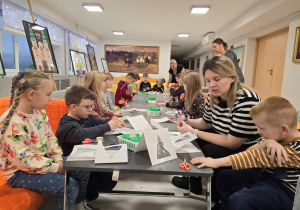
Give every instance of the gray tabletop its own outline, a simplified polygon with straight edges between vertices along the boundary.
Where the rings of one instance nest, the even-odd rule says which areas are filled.
[[[135,153],[129,150],[128,151],[128,163],[108,164],[99,164],[95,165],[93,161],[68,161],[64,162],[64,167],[68,170],[75,170],[96,171],[111,172],[116,169],[125,172],[135,173],[152,174],[179,175],[210,177],[214,174],[212,168],[197,169],[195,165],[191,165],[191,170],[187,171],[179,167],[179,164],[183,162],[185,157],[188,163],[192,158],[203,156],[203,153],[200,151],[196,153],[177,153],[178,158],[173,160],[168,161],[157,165],[152,165],[147,151],[143,151]],[[126,109],[135,108],[146,109],[150,106],[155,106],[155,104],[147,104],[146,99],[150,96],[140,95],[136,95],[133,100],[128,103],[129,107],[124,107],[122,110],[125,116],[134,116],[143,115],[149,123],[152,118],[161,118],[165,116],[153,117],[155,116],[147,116],[146,112],[130,111],[126,111]],[[118,139],[116,135],[104,135],[104,141],[103,143],[105,146],[114,141],[118,144]],[[161,125],[168,128],[170,132],[171,131],[178,131],[176,127],[178,125],[175,123],[162,123]],[[156,96],[158,102],[164,102],[166,99],[160,94]],[[164,111],[169,111],[164,106]],[[132,126],[128,123],[125,123],[130,127]]]

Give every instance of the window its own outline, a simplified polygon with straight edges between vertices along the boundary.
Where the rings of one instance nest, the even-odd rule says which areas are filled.
[[[19,67],[19,71],[22,71],[26,69],[32,69],[34,68],[34,64],[31,55],[28,45],[28,43],[26,37],[18,35],[18,43]]]
[[[3,62],[5,69],[14,69],[16,68],[15,63],[15,47],[14,34],[8,33],[1,31],[1,36],[2,54]]]

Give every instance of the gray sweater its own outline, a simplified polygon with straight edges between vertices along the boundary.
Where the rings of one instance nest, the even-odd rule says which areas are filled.
[[[228,49],[224,55],[231,59],[233,62],[234,63],[237,75],[241,83],[244,83],[244,77],[241,69],[238,64],[237,56],[236,55],[233,51],[229,50]]]
[[[116,112],[115,106],[113,102],[112,101],[111,96],[108,90],[107,89],[106,93],[102,92],[102,108],[113,112]]]

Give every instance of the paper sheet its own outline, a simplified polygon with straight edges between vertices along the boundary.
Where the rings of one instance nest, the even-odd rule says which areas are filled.
[[[130,128],[122,127],[121,128],[117,128],[117,129],[106,132],[104,135],[109,135],[122,134],[126,134],[134,132],[135,130]]]
[[[191,143],[188,143],[181,147],[176,150],[176,153],[194,153],[201,152],[201,150],[200,150]]]
[[[141,130],[148,129],[153,130],[151,126],[144,117],[143,115],[139,115],[139,116],[132,117],[128,117],[128,120],[136,131]]]
[[[151,124],[155,127],[159,129],[164,127],[158,123],[169,122],[178,123],[176,122],[171,120],[167,117],[164,117],[160,119],[151,119]]]
[[[187,132],[187,133],[176,136],[173,136],[171,139],[173,144],[176,150],[177,149],[178,149],[186,144],[190,143],[192,141],[197,138],[197,136],[189,132]]]
[[[148,110],[144,109],[132,108],[128,108],[130,109],[122,109],[123,113],[125,111],[136,111],[145,112]]]
[[[95,158],[97,147],[97,145],[95,144],[81,144],[79,145],[75,145],[73,149],[71,154],[69,156],[67,160],[68,161],[79,161],[94,160]]]

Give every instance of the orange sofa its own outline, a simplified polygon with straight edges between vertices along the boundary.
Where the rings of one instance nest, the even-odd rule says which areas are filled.
[[[6,209],[13,210],[34,210],[38,209],[41,204],[45,201],[49,194],[45,193],[41,193],[32,191],[22,188],[13,188],[9,186],[6,180],[3,175],[0,169],[0,210],[8,210]],[[67,113],[68,109],[65,103],[64,99],[53,99],[49,103],[45,109],[51,125],[53,131],[55,134],[58,124],[58,122],[62,115]],[[4,97],[0,99],[0,117],[9,107],[10,97]]]

